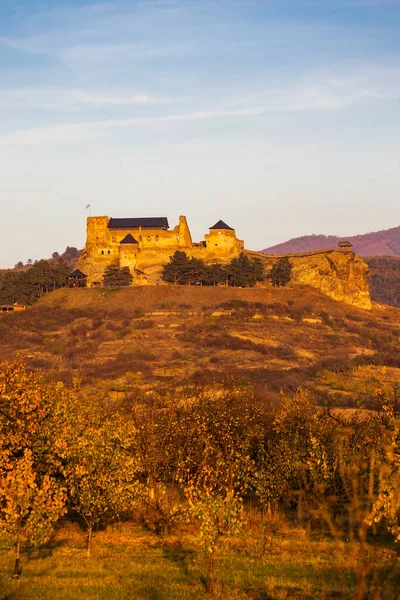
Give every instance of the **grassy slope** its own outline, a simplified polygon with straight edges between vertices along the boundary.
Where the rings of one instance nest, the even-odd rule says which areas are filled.
[[[230,374],[254,382],[257,391],[266,397],[277,398],[281,387],[290,391],[299,385],[311,386],[318,395],[341,393],[347,399],[360,373],[343,376],[342,367],[358,357],[399,365],[399,310],[376,306],[371,313],[334,302],[309,289],[257,289],[251,290],[150,287],[119,290],[61,290],[51,294],[26,312],[0,316],[0,354],[7,359],[22,349],[31,365],[39,365],[66,379],[77,373],[88,386],[105,386],[123,394],[172,381],[214,380]],[[85,536],[78,526],[66,522],[46,548],[23,559],[23,574],[19,583],[10,579],[13,563],[12,551],[0,542],[0,598],[18,600],[142,599],[163,600],[206,598],[203,582],[205,567],[202,551],[192,531],[182,528],[164,541],[149,531],[132,524],[114,525],[96,533],[92,559],[85,559]],[[355,585],[351,569],[353,544],[340,549],[316,530],[308,542],[304,530],[282,520],[269,522],[267,535],[262,539],[262,525],[250,513],[243,535],[233,538],[219,556],[216,565],[216,597],[225,599],[258,600],[292,598],[350,598]],[[394,566],[398,559],[391,545],[375,547],[374,569],[377,589],[384,588],[381,598],[395,599],[399,583]],[[377,384],[372,369],[371,383],[363,378],[367,397]],[[392,369],[387,374],[397,381],[399,371]]]
[[[261,390],[277,396],[281,388],[291,390],[301,385],[316,386],[316,375],[326,369],[336,370],[355,361],[372,360],[378,363],[400,367],[399,333],[399,313],[396,309],[376,306],[372,312],[364,311],[333,301],[308,288],[280,289],[238,289],[159,286],[109,290],[60,290],[50,294],[26,312],[0,316],[1,356],[6,359],[23,350],[32,366],[41,366],[55,375],[69,380],[73,375],[81,377],[84,384],[103,385],[106,380],[110,388],[123,393],[137,387],[144,389],[169,381],[185,383],[195,380],[211,381],[232,376],[254,383]]]

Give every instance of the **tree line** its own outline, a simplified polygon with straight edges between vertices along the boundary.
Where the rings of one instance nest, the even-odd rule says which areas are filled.
[[[238,533],[243,526],[246,507],[249,500],[265,514],[283,506],[293,510],[306,521],[315,518],[326,521],[328,531],[340,539],[356,539],[360,562],[365,559],[367,536],[387,531],[400,542],[400,484],[399,423],[391,394],[382,395],[380,410],[348,415],[319,408],[304,390],[283,398],[279,406],[273,407],[267,405],[248,388],[232,381],[213,389],[199,385],[181,390],[163,388],[162,392],[132,397],[119,402],[102,395],[84,393],[77,381],[71,386],[47,380],[41,372],[28,370],[20,358],[0,366],[0,528],[15,550],[15,576],[19,577],[21,553],[31,546],[40,546],[47,541],[63,515],[74,516],[86,532],[88,557],[95,542],[96,528],[120,519],[134,519],[138,506],[145,510],[155,530],[165,536],[181,523],[191,523],[207,555],[207,590],[212,591],[215,556],[227,536]],[[357,575],[360,592],[366,588],[368,571],[362,563]]]
[[[265,274],[262,259],[255,257],[249,258],[248,254],[242,253],[237,257],[232,258],[228,264],[215,263],[208,265],[201,259],[192,257],[190,259],[184,251],[176,251],[169,261],[163,268],[161,276],[162,280],[169,283],[184,285],[198,285],[211,286],[224,285],[234,287],[253,287],[256,283],[268,278],[276,286],[286,285],[291,280],[291,265],[287,258],[279,259],[273,266],[268,275]]]
[[[41,260],[34,264],[26,270],[7,270],[0,273],[0,304],[17,304],[30,305],[47,293],[61,287],[65,286],[66,280],[70,272],[70,267],[63,259],[58,258],[49,261]]]

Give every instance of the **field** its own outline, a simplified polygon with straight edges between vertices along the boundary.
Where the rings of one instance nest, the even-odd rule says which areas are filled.
[[[0,591],[2,600],[147,600],[183,600],[209,598],[205,590],[206,560],[194,536],[187,531],[179,531],[165,540],[145,529],[131,524],[114,525],[96,533],[92,558],[85,558],[85,538],[77,524],[65,523],[47,546],[31,553],[24,563],[21,580],[11,580],[13,559],[3,546],[0,562]],[[347,544],[339,546],[316,531],[308,540],[305,530],[282,519],[266,522],[264,535],[260,534],[260,523],[249,515],[245,528],[245,535],[232,539],[220,553],[216,561],[214,597],[223,599],[252,600],[308,599],[351,598],[355,587],[354,564],[354,546]],[[395,600],[400,582],[397,553],[392,547],[384,548],[379,546],[369,548],[374,574],[370,579],[370,597]]]

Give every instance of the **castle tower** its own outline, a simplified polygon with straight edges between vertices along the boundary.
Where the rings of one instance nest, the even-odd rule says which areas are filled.
[[[132,273],[135,277],[135,269],[137,266],[137,254],[139,250],[139,243],[131,234],[127,234],[121,241],[119,245],[119,268],[128,267]]]
[[[204,235],[208,252],[216,255],[229,256],[232,254],[242,251],[244,248],[244,242],[237,238],[235,230],[220,219],[216,224],[209,228],[211,233]]]
[[[109,220],[108,216],[102,216],[98,217],[87,217],[87,237],[85,251],[86,257],[97,257],[98,249],[107,247],[108,243],[108,233],[107,228]]]

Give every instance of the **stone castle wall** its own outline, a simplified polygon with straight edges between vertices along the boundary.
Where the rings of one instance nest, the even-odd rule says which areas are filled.
[[[210,233],[205,236],[205,242],[193,243],[186,217],[180,216],[178,225],[171,230],[142,228],[132,229],[108,229],[109,218],[105,216],[101,217],[88,217],[87,222],[87,238],[84,252],[78,263],[78,268],[88,275],[88,286],[101,282],[106,267],[111,264],[121,267],[129,267],[134,279],[134,283],[147,284],[153,284],[160,283],[160,277],[163,265],[167,263],[171,255],[177,250],[185,251],[190,257],[200,258],[208,262],[227,262],[234,256],[238,255],[244,249],[244,242],[238,239],[234,230],[230,229],[210,229]],[[138,243],[130,244],[121,243],[129,232]]]

